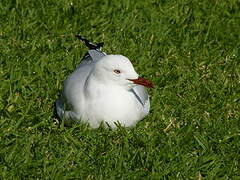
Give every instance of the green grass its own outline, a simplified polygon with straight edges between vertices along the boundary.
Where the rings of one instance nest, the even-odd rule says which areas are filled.
[[[116,0],[107,1],[47,0],[40,1],[20,0],[0,0],[0,58],[1,62],[0,77],[0,179],[67,179],[71,178],[90,179],[202,179],[240,179],[240,2],[236,0],[189,0],[133,1],[127,0],[121,3]],[[101,128],[93,130],[84,125],[75,125],[71,127],[65,127],[54,118],[54,103],[61,91],[63,80],[76,68],[87,49],[73,36],[76,34],[81,34],[95,42],[105,42],[104,51],[108,53],[122,54],[130,58],[138,73],[154,82],[156,88],[149,91],[151,95],[151,113],[133,129],[125,129],[120,127],[116,130],[105,129]],[[165,130],[172,121],[172,125]]]

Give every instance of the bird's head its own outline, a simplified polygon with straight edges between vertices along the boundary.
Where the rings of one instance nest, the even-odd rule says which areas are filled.
[[[143,78],[138,75],[134,69],[133,65],[132,64],[129,59],[121,55],[107,55],[103,57],[97,62],[96,63],[93,72],[94,76],[99,80],[99,82],[111,85],[121,86],[127,89],[130,89],[137,85],[142,85],[146,87],[153,88],[153,84],[150,81]]]

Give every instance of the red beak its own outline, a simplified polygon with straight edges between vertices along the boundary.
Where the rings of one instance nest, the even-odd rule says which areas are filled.
[[[151,88],[154,88],[154,85],[148,80],[141,77],[137,78],[139,79],[127,79],[133,82],[135,84],[143,85],[143,86]]]

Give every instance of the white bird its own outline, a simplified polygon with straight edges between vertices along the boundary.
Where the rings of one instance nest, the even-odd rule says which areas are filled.
[[[136,123],[142,119],[149,113],[150,107],[150,102],[149,97],[144,87],[153,87],[153,84],[149,81],[141,77],[139,77],[129,59],[121,55],[107,55],[100,50],[104,43],[99,43],[95,45],[84,38],[77,35],[77,37],[84,42],[89,49],[87,54],[86,54],[77,68],[64,82],[64,88],[61,97],[56,102],[56,108],[58,116],[67,123],[74,122],[89,123],[90,127],[97,128],[103,121],[103,125],[115,128],[117,123],[121,123],[121,126],[130,127],[136,125]]]

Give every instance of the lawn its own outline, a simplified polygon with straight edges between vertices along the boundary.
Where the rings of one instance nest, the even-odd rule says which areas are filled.
[[[136,1],[98,0],[94,1],[84,0],[45,0],[41,1],[21,0],[0,0],[0,7],[0,95],[0,179],[141,179],[240,179],[240,0],[164,0]],[[76,68],[87,49],[79,40],[73,36],[80,33],[94,42],[104,42],[104,51],[109,54],[123,54],[131,60],[137,72],[141,75],[149,79],[155,84],[155,88],[148,91],[151,96],[151,113],[135,127],[130,129],[120,127],[116,130],[100,128],[91,130],[87,125],[74,125],[70,127],[66,127],[54,117],[54,103],[61,92],[63,80]]]

